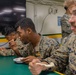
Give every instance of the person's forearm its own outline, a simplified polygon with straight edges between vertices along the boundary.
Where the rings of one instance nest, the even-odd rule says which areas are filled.
[[[14,49],[15,54],[18,56],[22,56],[18,50],[17,48],[15,51]]]

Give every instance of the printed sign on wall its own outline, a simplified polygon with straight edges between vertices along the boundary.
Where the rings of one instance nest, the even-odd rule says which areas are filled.
[[[58,25],[59,26],[61,26],[61,16],[59,16],[57,17]]]

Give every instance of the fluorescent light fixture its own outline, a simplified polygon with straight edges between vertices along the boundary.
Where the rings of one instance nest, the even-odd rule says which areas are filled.
[[[21,17],[24,17],[26,15],[21,14]]]
[[[0,12],[0,15],[3,15],[4,13],[5,12]]]
[[[10,9],[3,9],[0,13],[0,15],[12,13],[12,10]]]
[[[3,12],[7,13],[11,13],[13,11],[10,9],[4,9]]]
[[[22,11],[20,12],[25,11],[25,8],[23,7],[14,7],[13,9],[16,11]]]

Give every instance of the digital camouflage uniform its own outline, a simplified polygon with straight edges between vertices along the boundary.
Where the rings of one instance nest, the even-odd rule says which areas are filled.
[[[24,53],[23,50],[21,55],[24,55],[25,57],[29,55],[31,55],[44,59],[50,56],[52,51],[58,49],[59,47],[59,43],[53,39],[43,36],[41,36],[41,38],[39,42],[35,48],[33,48],[33,45],[31,43],[27,44],[24,50]],[[21,49],[20,52],[21,54]]]
[[[61,23],[62,35],[62,39],[70,34],[72,31],[70,27],[71,27],[70,23],[68,21],[70,17],[68,17],[70,16],[66,14],[65,13],[61,19]]]
[[[15,55],[15,52],[11,49],[8,49],[4,50],[0,50],[0,55],[2,56],[6,56]],[[23,51],[23,45],[21,41],[19,41],[21,40],[17,38],[15,42],[16,42],[18,49],[19,50]]]
[[[54,62],[55,65],[55,67],[51,68],[56,70],[63,71],[64,72],[66,70],[66,72],[65,73],[68,73],[64,75],[76,75],[76,35],[73,33],[69,35],[68,37],[64,38],[63,42],[62,43],[61,47],[57,50],[53,52],[52,52],[52,56],[46,59],[46,61],[48,61],[50,63],[50,62]],[[68,65],[66,69],[66,65]],[[48,60],[49,60],[49,61]]]

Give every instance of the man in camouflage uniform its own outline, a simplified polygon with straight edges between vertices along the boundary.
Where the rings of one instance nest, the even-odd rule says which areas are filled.
[[[71,8],[71,16],[69,20],[69,21],[71,24],[71,28],[73,32],[74,33],[71,33],[68,37],[64,38],[64,39],[60,48],[56,50],[55,49],[53,53],[52,51],[52,56],[47,58],[47,59],[44,60],[48,62],[45,62],[46,63],[48,64],[49,63],[53,62],[54,66],[49,68],[51,68],[51,70],[55,70],[62,71],[64,72],[65,70],[65,75],[76,75],[76,0],[66,0],[67,2],[67,4],[68,2]],[[37,64],[35,64],[41,61],[37,59],[34,59],[29,65],[31,71],[34,75],[38,75],[41,71],[46,70],[48,69],[44,66],[40,65],[40,66]],[[43,63],[45,63],[44,62],[40,62]],[[67,69],[66,67],[67,65]]]
[[[70,6],[69,5],[65,0],[64,4],[64,8],[66,12],[61,19],[61,23],[62,35],[62,40],[65,36],[66,37],[72,32],[71,27],[71,26],[68,20],[69,20],[71,14],[70,11]]]
[[[28,63],[32,61],[33,59],[38,58],[40,59],[38,60],[42,60],[50,56],[51,56],[51,52],[54,50],[58,49],[59,47],[58,41],[57,43],[54,39],[53,39],[43,36],[41,36],[36,32],[34,23],[32,21],[30,18],[24,18],[22,19],[15,25],[18,33],[20,37],[20,39],[23,43],[27,44],[25,48],[23,53],[20,55],[24,55],[25,57],[22,61],[26,63]]]
[[[11,45],[15,45],[16,46],[17,45],[18,50],[22,50],[19,52],[22,52],[23,48],[23,44],[22,43],[18,37],[18,34],[16,33],[14,28],[9,26],[4,28],[4,33],[3,33],[8,41],[10,48],[11,46]],[[0,47],[0,55],[3,56],[15,55],[15,54],[19,56],[21,56],[21,54],[20,53],[16,53],[18,52],[13,50],[15,49],[8,48],[10,49],[3,48],[5,47]],[[10,40],[12,43],[10,44]],[[14,40],[15,40],[15,41],[14,42]]]

